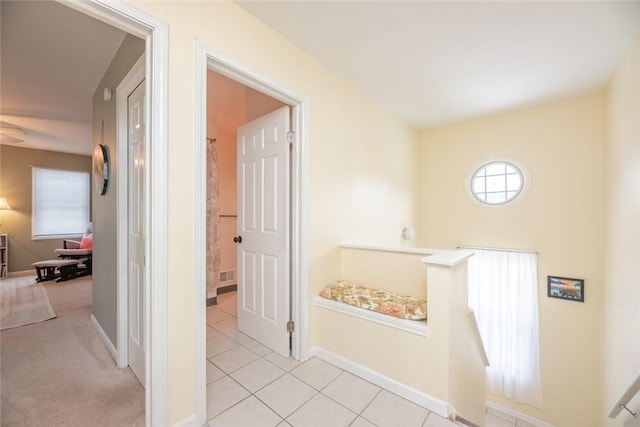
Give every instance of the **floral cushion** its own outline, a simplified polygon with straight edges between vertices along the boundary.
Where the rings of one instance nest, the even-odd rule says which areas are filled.
[[[326,287],[320,291],[320,296],[325,298],[330,299],[395,317],[412,320],[423,320],[427,318],[427,301],[386,291],[368,288],[358,285],[354,285],[345,281],[339,281]]]

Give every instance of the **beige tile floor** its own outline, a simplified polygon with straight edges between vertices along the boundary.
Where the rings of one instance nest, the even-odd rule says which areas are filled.
[[[275,426],[312,427],[337,427],[341,426],[362,427],[457,427],[458,425],[390,392],[317,358],[312,358],[302,363],[280,356],[241,332],[237,328],[236,292],[218,295],[218,305],[207,308],[207,418],[209,427],[271,427]],[[486,417],[486,427],[531,427],[528,423],[489,408]]]

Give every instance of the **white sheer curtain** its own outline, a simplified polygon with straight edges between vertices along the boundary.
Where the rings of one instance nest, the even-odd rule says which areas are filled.
[[[502,395],[537,407],[541,407],[541,392],[539,362],[539,320],[537,282],[537,255],[532,253],[485,250],[474,250],[477,254],[469,259],[469,306],[475,311],[479,328],[488,354],[490,365],[487,371],[487,387],[490,392]]]

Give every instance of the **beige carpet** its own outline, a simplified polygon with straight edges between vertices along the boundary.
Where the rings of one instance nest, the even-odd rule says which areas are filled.
[[[0,330],[4,330],[51,319],[56,317],[45,288],[42,284],[35,281],[35,276],[18,277],[8,278],[0,280]]]
[[[100,426],[144,426],[144,390],[129,368],[119,370],[90,322],[92,289],[91,277],[88,276],[64,282],[46,282],[46,288],[57,318],[0,332],[0,427],[26,427],[45,426],[49,427]]]

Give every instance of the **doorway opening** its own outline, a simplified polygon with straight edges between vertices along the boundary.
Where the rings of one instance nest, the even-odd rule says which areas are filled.
[[[286,139],[290,131],[290,108],[281,102],[209,69],[207,88],[207,302],[216,301],[218,293],[233,287],[237,288],[236,326],[240,332],[286,357],[290,354],[289,341],[285,325],[291,318],[289,269],[290,243],[289,239],[290,147]]]
[[[237,258],[236,249],[238,244],[236,235],[238,227],[238,210],[237,139],[239,127],[285,105],[281,102],[212,70],[207,71],[207,176],[206,180],[207,194],[207,305],[216,304],[217,294],[237,290],[238,281]]]
[[[255,205],[264,208],[266,200],[276,200],[272,193],[259,195],[256,199],[249,196],[248,188],[263,189],[262,185],[243,185],[241,181],[255,183],[254,179],[267,177],[270,183],[277,179],[275,169],[286,172],[287,181],[286,190],[288,222],[283,226],[271,227],[273,232],[277,228],[286,235],[287,287],[287,304],[290,308],[288,315],[295,325],[290,351],[292,357],[299,360],[308,358],[307,340],[306,253],[306,215],[304,209],[306,194],[306,136],[307,104],[306,98],[228,57],[202,42],[197,42],[197,101],[196,109],[197,125],[196,132],[198,167],[196,174],[196,225],[195,229],[196,291],[196,409],[198,423],[206,422],[206,301],[219,298],[217,291],[222,278],[227,279],[231,276],[238,278],[237,285],[240,289],[238,307],[253,309],[247,301],[255,296],[242,295],[245,275],[273,273],[280,262],[270,255],[261,254],[250,248],[251,238],[238,232],[253,232],[253,206],[245,212],[247,200],[258,200]],[[221,219],[232,225],[216,221],[220,241],[231,232],[231,241],[220,242],[220,258],[217,262],[213,250],[207,259],[207,228],[207,152],[212,144],[231,144],[230,154],[221,149],[222,156],[235,154],[240,146],[244,154],[246,147],[264,147],[270,144],[268,139],[259,139],[265,135],[272,135],[286,146],[286,163],[270,162],[269,154],[255,154],[266,156],[256,161],[237,158],[229,163],[237,166],[235,172],[227,161],[217,172],[221,174],[236,176],[236,189],[226,189],[219,192],[220,198],[227,197],[231,200],[219,200],[220,209],[216,214],[227,215]],[[211,94],[213,103],[221,101],[224,91],[241,90],[242,96],[233,97],[241,116],[235,124],[250,123],[240,128],[238,138],[233,126],[206,127],[209,120],[216,124],[214,109],[209,108],[207,85],[209,76],[225,83]],[[278,112],[285,125],[248,129],[266,117],[274,117]],[[235,267],[235,273],[230,273],[223,261],[233,260],[236,251],[240,262]],[[284,323],[281,334],[287,338],[287,355],[289,352],[289,325]],[[268,216],[283,209],[267,205]],[[233,108],[220,108],[219,115],[232,114]],[[266,221],[254,228],[261,230],[270,229]],[[207,289],[207,276],[212,278],[210,289]],[[223,260],[223,245],[228,246]],[[222,159],[218,158],[217,166],[222,165]],[[211,267],[210,262],[220,264]],[[231,211],[222,211],[223,207]]]
[[[147,281],[154,281],[154,289],[145,295],[145,302],[151,309],[142,321],[147,335],[154,338],[147,342],[146,363],[146,370],[150,373],[144,381],[145,421],[147,425],[165,425],[167,408],[166,399],[166,253],[166,123],[164,119],[166,107],[167,24],[126,3],[70,1],[65,3],[51,2],[34,6],[37,18],[46,25],[25,25],[23,14],[12,20],[12,25],[3,26],[3,47],[5,42],[5,29],[22,27],[31,32],[28,37],[17,36],[16,40],[31,41],[34,27],[42,30],[54,21],[54,13],[47,13],[53,8],[64,10],[67,18],[60,30],[51,38],[68,34],[67,29],[75,28],[93,36],[86,38],[97,43],[98,33],[82,25],[94,19],[80,21],[88,16],[140,39],[143,47],[147,54],[146,73],[149,98],[146,119],[152,150],[146,155],[146,165],[152,169],[146,174],[144,184],[147,196],[144,222],[151,231],[149,242],[145,245]],[[104,294],[92,299],[94,316],[101,319],[101,325],[96,322],[98,333],[114,357],[117,351],[115,333],[116,312],[115,293],[116,284],[113,276],[104,278],[110,292],[105,299]],[[94,74],[85,71],[92,67],[95,72],[107,72],[98,61],[83,56],[82,67],[75,67],[62,56],[62,50],[50,49],[64,66],[55,70],[40,64],[36,67],[21,66],[27,76],[26,71],[40,68],[52,75],[71,75],[74,67],[86,76]],[[75,124],[69,109],[60,101],[54,114],[43,113],[31,114],[25,109],[16,111],[26,120],[31,120],[31,125],[23,125],[33,130],[36,126],[34,119],[49,118],[46,128],[31,132],[36,136],[44,136],[55,129],[53,118],[67,119],[68,124]],[[100,260],[94,259],[94,280],[103,277],[104,268],[97,267],[98,263],[113,264],[116,250],[115,233],[105,232],[102,242],[109,241],[107,250],[102,251]],[[47,49],[42,41],[36,41],[34,46],[23,50],[27,55],[40,61],[49,55],[33,54]],[[98,53],[103,52],[104,64],[106,68],[113,58],[114,50],[93,49]],[[102,217],[97,217],[94,211],[96,238],[105,227]],[[98,140],[102,127],[100,121],[94,121],[94,135]],[[56,88],[75,94],[71,84],[60,84]],[[113,183],[106,196],[100,199],[104,203],[115,193]],[[91,92],[88,92],[88,108],[81,104],[83,110],[91,112]],[[92,141],[91,130],[80,141]],[[104,92],[105,101],[112,95],[108,86]],[[97,85],[99,76],[89,84]],[[49,80],[34,78],[42,84]],[[27,6],[17,1],[13,6]],[[115,157],[115,150],[112,144],[111,155]],[[102,310],[98,316],[98,302]],[[109,219],[113,225],[114,219],[112,215]],[[108,207],[113,207],[115,212],[115,202]],[[75,121],[84,123],[84,119]],[[3,19],[8,15],[3,12]],[[14,66],[21,64],[14,61]],[[75,42],[68,45],[76,46]]]
[[[167,127],[166,114],[167,106],[168,28],[167,24],[151,15],[126,3],[114,3],[69,1],[65,5],[105,23],[145,40],[145,124],[145,139],[149,143],[144,156],[145,170],[142,186],[144,190],[144,217],[143,222],[146,236],[143,253],[146,260],[144,267],[144,314],[140,319],[145,338],[144,352],[145,425],[167,425],[167,270]],[[118,275],[119,295],[123,287],[127,286]],[[118,250],[128,242],[117,239]],[[121,319],[121,313],[117,313],[118,323]],[[122,212],[118,212],[118,217],[122,217]]]

